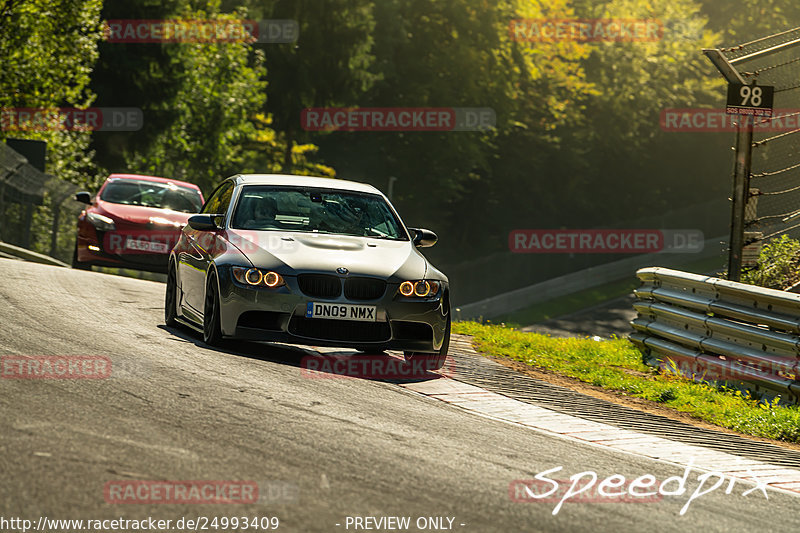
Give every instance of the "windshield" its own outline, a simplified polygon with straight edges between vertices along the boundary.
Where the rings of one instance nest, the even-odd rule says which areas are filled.
[[[202,206],[202,198],[198,190],[180,186],[170,183],[162,183],[144,180],[115,179],[107,183],[100,195],[101,200],[111,203],[129,205],[135,205],[158,208],[190,213],[198,213]]]
[[[401,240],[408,240],[399,221],[383,198],[377,195],[338,190],[271,186],[245,186],[239,196],[232,223],[234,229],[295,231],[334,234]]]

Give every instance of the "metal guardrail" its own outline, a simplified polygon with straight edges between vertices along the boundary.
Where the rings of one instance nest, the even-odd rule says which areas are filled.
[[[639,316],[631,323],[635,331],[629,338],[642,352],[647,364],[677,371],[686,377],[750,391],[754,397],[770,399],[780,395],[782,401],[800,404],[800,295],[658,267],[639,269],[637,275],[643,285],[634,292],[637,298],[634,307]]]

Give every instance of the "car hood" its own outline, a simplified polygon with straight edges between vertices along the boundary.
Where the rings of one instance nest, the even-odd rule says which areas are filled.
[[[363,275],[385,278],[420,279],[425,277],[429,266],[426,260],[409,241],[401,241],[322,234],[237,230],[228,230],[228,238],[256,267],[272,269],[284,266],[298,272],[327,272],[335,274],[337,269],[343,267],[348,269],[350,275]]]
[[[165,209],[151,207],[132,205],[117,204],[105,202],[98,202],[99,212],[107,214],[115,219],[138,225],[146,225],[151,222],[151,219],[164,219],[176,224],[185,225],[190,217],[196,213],[187,213]]]

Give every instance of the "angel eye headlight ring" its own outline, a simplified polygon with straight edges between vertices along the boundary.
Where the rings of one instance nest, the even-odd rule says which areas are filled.
[[[414,284],[409,281],[405,281],[401,283],[399,290],[400,294],[407,297],[414,295]]]
[[[263,275],[260,270],[254,268],[250,268],[245,275],[245,280],[251,285],[259,285],[262,281]]]
[[[424,297],[428,296],[431,291],[430,285],[426,280],[417,281],[414,285],[414,295],[420,297]]]

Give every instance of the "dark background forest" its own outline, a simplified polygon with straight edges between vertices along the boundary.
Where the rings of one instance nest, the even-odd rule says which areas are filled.
[[[222,178],[241,172],[300,173],[369,182],[385,192],[394,177],[393,201],[408,225],[433,228],[441,242],[427,254],[444,269],[508,250],[508,232],[520,228],[616,228],[654,214],[729,196],[733,133],[666,133],[658,123],[665,108],[723,107],[723,80],[700,49],[736,44],[800,25],[800,4],[795,0],[492,0],[125,0],[0,0],[0,108],[97,107],[136,107],[143,110],[144,126],[136,132],[0,131],[0,135],[47,140],[48,172],[92,191],[112,172],[148,173],[196,182],[207,195]],[[416,132],[320,132],[303,130],[300,117],[303,108],[346,107],[473,107],[494,109],[497,127],[486,131]],[[299,23],[299,39],[292,43],[117,43],[104,40],[103,21],[114,19],[292,19]],[[665,30],[662,39],[648,42],[530,42],[513,39],[508,26],[513,19],[617,18],[658,19]]]

